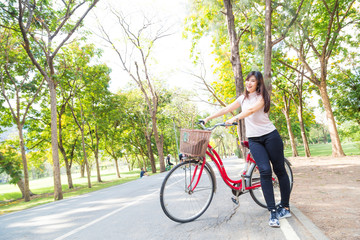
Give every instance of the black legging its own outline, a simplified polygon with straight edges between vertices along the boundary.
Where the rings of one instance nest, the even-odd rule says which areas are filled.
[[[251,153],[258,166],[260,172],[261,184],[263,193],[267,204],[268,210],[272,210],[276,208],[275,205],[274,192],[272,182],[272,170],[270,165],[270,161],[274,171],[279,181],[281,194],[281,205],[284,207],[289,207],[290,189],[290,183],[285,167],[284,163],[283,142],[277,130],[275,130],[268,134],[258,137],[249,137],[249,145]]]
[[[170,158],[167,158],[167,163],[168,165],[172,165],[174,164],[170,162]]]

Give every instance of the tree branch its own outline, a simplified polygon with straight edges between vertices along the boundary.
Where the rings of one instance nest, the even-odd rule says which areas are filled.
[[[51,56],[50,58],[53,60],[59,50],[72,35],[79,26],[83,20],[90,11],[99,1],[100,0],[94,0],[93,2],[86,11],[77,22],[73,28],[63,40],[58,46]]]
[[[15,119],[16,123],[17,122],[19,121],[18,117],[15,113],[13,107],[12,107],[10,102],[6,94],[5,89],[5,84],[3,79],[3,75],[0,71],[0,78],[1,82],[2,94],[8,104],[14,119]]]
[[[304,1],[305,0],[301,0],[301,1],[298,7],[294,17],[293,18],[287,27],[284,33],[282,33],[282,36],[274,41],[272,41],[272,47],[283,40],[286,36],[288,31],[289,31],[291,27],[295,22],[297,18],[302,7],[302,5]]]
[[[283,61],[278,59],[277,61],[284,65],[285,66],[301,74],[303,73],[296,68],[290,65]],[[315,83],[313,79],[309,77],[304,74],[305,77],[312,82],[313,82]]]
[[[334,8],[330,16],[330,20],[328,26],[327,33],[326,37],[325,42],[322,48],[322,58],[323,58],[327,55],[327,51],[326,51],[330,40],[331,38],[332,24],[333,26],[334,16],[336,11],[339,6],[338,5],[338,0],[336,0],[335,5],[334,3]],[[334,38],[336,39],[337,38],[337,34],[334,34]],[[340,29],[337,30],[340,31]]]

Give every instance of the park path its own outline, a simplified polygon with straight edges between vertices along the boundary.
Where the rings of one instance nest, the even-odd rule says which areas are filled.
[[[130,240],[145,239],[149,240],[170,239],[206,239],[210,240],[227,239],[266,239],[289,240],[324,239],[321,234],[315,235],[312,222],[299,221],[298,215],[302,217],[300,212],[291,218],[281,220],[281,229],[275,229],[267,226],[268,216],[267,210],[259,207],[254,203],[249,194],[241,195],[239,206],[233,204],[231,200],[232,193],[221,179],[217,179],[218,188],[210,207],[200,218],[193,222],[185,224],[176,223],[168,219],[162,211],[159,200],[159,190],[166,173],[162,173],[134,181],[76,197],[43,205],[38,207],[6,215],[0,216],[0,239],[12,240],[31,239],[58,239],[119,239]],[[238,177],[242,166],[238,159],[233,159],[224,160],[224,165],[231,171],[228,175]]]

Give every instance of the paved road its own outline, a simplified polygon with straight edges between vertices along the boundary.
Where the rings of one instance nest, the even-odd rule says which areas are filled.
[[[232,192],[218,177],[218,189],[208,210],[196,221],[185,224],[176,223],[167,218],[162,211],[159,201],[159,189],[166,172],[117,186],[73,198],[52,203],[15,213],[0,216],[0,239],[12,240],[31,239],[58,239],[114,239],[135,240],[140,239],[153,240],[166,239],[192,239],[196,240],[201,239],[213,240],[224,239],[242,239],[261,240],[265,239],[288,240],[326,239],[321,232],[296,209],[297,214],[291,218],[281,220],[281,229],[275,229],[267,226],[268,212],[254,203],[249,194],[241,196],[239,206],[233,204],[231,200]],[[224,164],[231,171],[230,176],[237,177],[242,166],[237,159],[228,159]]]

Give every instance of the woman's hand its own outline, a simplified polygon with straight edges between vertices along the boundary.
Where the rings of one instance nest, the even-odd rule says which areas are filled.
[[[208,116],[207,118],[203,119],[204,123],[205,126],[206,124],[209,120],[210,120]]]
[[[227,120],[225,123],[226,124],[232,124],[238,120],[238,119],[236,116],[232,118]]]

